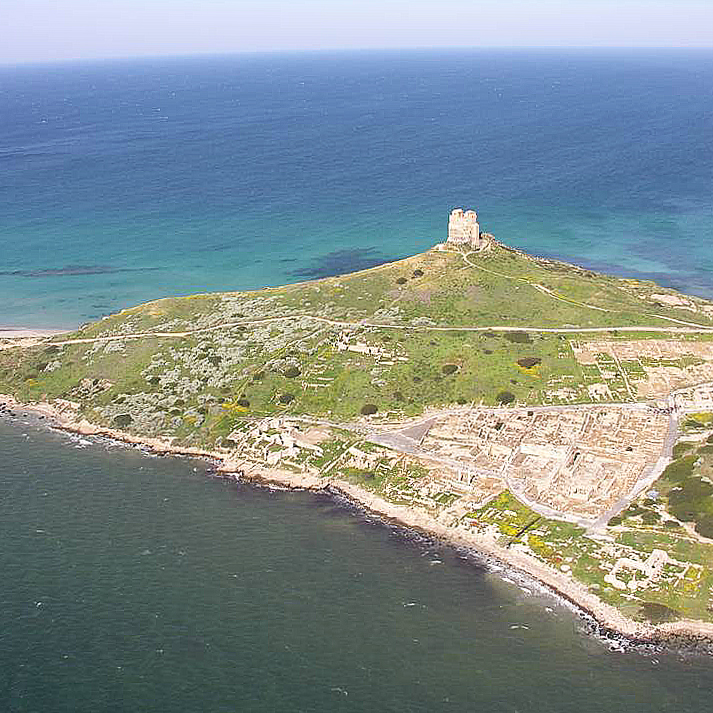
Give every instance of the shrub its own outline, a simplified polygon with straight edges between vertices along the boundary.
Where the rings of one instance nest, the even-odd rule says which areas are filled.
[[[129,425],[134,421],[131,415],[127,413],[123,413],[118,415],[114,417],[113,421],[115,425],[121,428],[125,427]]]
[[[670,520],[665,520],[663,523],[663,527],[667,528],[668,529],[680,529],[681,526],[680,523],[675,520],[669,519]]]
[[[284,393],[280,395],[278,400],[282,404],[288,404],[294,400],[294,395],[290,393]]]
[[[413,276],[415,278],[420,277],[424,275],[424,272],[420,269],[416,269],[415,271],[414,269]]]
[[[680,613],[663,604],[650,602],[644,602],[639,610],[639,615],[655,624],[659,624],[680,618]]]
[[[669,506],[689,504],[694,505],[700,504],[703,499],[709,497],[713,492],[713,485],[698,477],[692,477],[685,480],[679,488],[674,489],[669,492]]]
[[[541,359],[536,357],[523,357],[525,358],[518,359],[517,362],[518,365],[523,368],[529,369],[540,364],[541,364]]]
[[[240,398],[237,402],[238,405],[244,408],[249,408],[250,404],[249,400],[245,398]]]
[[[360,410],[362,415],[371,415],[377,413],[378,407],[374,404],[364,404]]]
[[[680,482],[691,476],[697,457],[694,455],[689,455],[678,459],[669,464],[662,474],[663,477],[672,482]]]
[[[713,515],[707,514],[698,519],[695,525],[695,531],[702,536],[708,538],[713,539]]]
[[[147,382],[150,384],[154,385],[158,385],[160,382],[160,377],[158,376],[153,376],[149,378],[148,377]]]
[[[502,391],[498,393],[496,398],[499,403],[505,405],[515,402],[515,395],[508,391]]]
[[[518,331],[512,332],[504,332],[504,338],[514,343],[532,344],[532,339],[526,332]]]
[[[260,371],[253,375],[252,380],[255,382],[263,380],[265,376],[265,372],[264,371]]]
[[[620,525],[623,521],[623,519],[621,515],[616,515],[609,519],[608,524],[610,526],[614,527]]]
[[[680,458],[692,449],[692,444],[685,442],[679,442],[674,446],[673,451],[673,455],[674,459]]]
[[[293,366],[288,368],[287,368],[285,372],[284,371],[284,376],[288,378],[294,378],[300,375],[301,371],[298,367]]]
[[[454,364],[445,364],[442,368],[442,372],[445,374],[449,375],[454,373],[458,370],[458,366]]]
[[[660,516],[657,512],[653,511],[647,511],[642,514],[642,522],[648,525],[652,525],[656,523],[660,520]]]
[[[668,495],[670,512],[680,521],[697,521],[706,516],[711,502],[710,497],[713,492],[713,486],[699,477],[685,479],[683,484],[671,490]]]
[[[465,405],[468,401],[464,398],[462,397],[457,399],[457,403],[460,405]]]
[[[399,277],[396,281],[397,284],[402,285],[406,283],[407,281],[408,280],[404,277]]]

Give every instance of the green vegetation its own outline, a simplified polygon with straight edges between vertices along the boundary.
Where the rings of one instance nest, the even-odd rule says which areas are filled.
[[[651,491],[633,503],[622,513],[609,521],[609,526],[616,528],[616,543],[633,553],[642,560],[655,550],[665,551],[670,559],[657,583],[636,599],[641,603],[635,615],[658,624],[685,616],[710,621],[713,613],[713,546],[702,538],[713,539],[713,484],[709,481],[713,471],[713,455],[707,452],[709,438],[690,440],[692,434],[700,433],[700,422],[706,420],[705,415],[695,414],[688,419],[682,437],[674,449],[674,459],[653,486]]]
[[[654,487],[663,497],[662,501],[666,507],[666,511],[678,521],[692,523],[696,532],[704,537],[713,539],[713,484],[709,478],[713,473],[713,453],[705,440],[702,445],[689,441],[679,441],[673,455],[678,455],[666,469]],[[705,420],[706,414],[694,414],[686,422],[688,430],[698,430],[701,422]],[[654,524],[652,520],[643,520],[648,524]],[[631,510],[640,506],[632,505],[627,512]],[[677,521],[668,520],[673,523]]]
[[[639,613],[641,617],[650,621],[655,624],[665,623],[680,618],[681,614],[673,609],[663,604],[650,602],[646,602],[641,605]]]
[[[556,569],[568,572],[604,601],[618,607],[629,616],[657,623],[687,617],[711,621],[711,597],[713,590],[713,546],[696,541],[670,520],[662,522],[656,517],[652,523],[643,522],[648,508],[635,507],[610,523],[619,529],[614,545],[603,547],[600,541],[591,538],[579,526],[542,517],[520,502],[506,490],[481,508],[466,514],[462,522],[479,531],[495,526],[500,534],[499,544],[506,547],[517,545],[525,548],[538,559]],[[655,549],[665,551],[670,558],[656,578],[631,590],[613,587],[605,578],[619,560],[644,562]],[[616,574],[619,580],[628,583],[644,575],[626,566]]]
[[[713,426],[713,413],[708,412],[705,412],[692,415],[685,420],[683,424],[684,429],[696,429],[698,430],[708,428]]]
[[[430,326],[484,326],[601,327],[657,323],[650,305],[641,299],[659,288],[652,284],[613,278],[548,260],[535,259],[499,245],[489,251],[464,257],[458,253],[433,251],[353,274],[265,290],[163,299],[129,309],[78,330],[76,338],[115,338],[134,333],[146,336],[72,345],[51,344],[22,351],[0,351],[0,390],[27,401],[62,397],[80,402],[84,414],[103,424],[125,412],[133,417],[130,427],[137,432],[170,435],[210,446],[245,409],[256,417],[282,412],[347,419],[358,417],[366,404],[375,406],[379,415],[408,416],[420,413],[424,407],[454,404],[549,404],[592,401],[588,385],[602,382],[602,371],[616,375],[607,382],[610,400],[631,400],[618,368],[602,355],[594,370],[575,362],[567,336],[525,331],[433,331]],[[692,320],[689,312],[656,305],[655,311],[661,315]],[[172,338],[151,336],[149,332],[194,332],[188,336]],[[402,326],[406,329],[366,327],[359,322]],[[87,388],[86,379],[105,381],[105,388]],[[310,319],[299,315],[349,322],[352,326]],[[340,339],[366,348],[339,348]],[[703,313],[695,317],[703,324],[713,324]]]
[[[282,468],[338,475],[393,502],[423,507],[472,529],[497,533],[503,547],[524,548],[544,563],[574,577],[603,599],[635,617],[662,622],[685,616],[711,620],[713,576],[713,535],[713,434],[713,413],[692,414],[684,422],[684,439],[675,445],[673,461],[650,491],[610,521],[609,540],[595,540],[576,525],[539,516],[506,490],[479,509],[466,512],[458,482],[433,481],[426,466],[362,440],[359,430],[339,432],[344,424],[396,421],[421,414],[428,407],[541,405],[633,401],[648,369],[700,367],[702,359],[687,354],[678,359],[633,358],[621,362],[608,354],[595,354],[580,364],[572,351],[594,339],[632,339],[626,327],[671,328],[675,319],[713,328],[713,320],[700,299],[686,298],[684,307],[658,304],[651,295],[676,293],[647,282],[614,278],[498,246],[475,255],[436,250],[353,274],[256,291],[163,299],[129,309],[30,349],[0,349],[0,391],[23,401],[65,399],[78,403],[80,415],[94,422],[145,436],[172,437],[174,444],[216,448],[253,444],[260,458],[273,459],[286,451]],[[318,447],[295,449],[282,442],[275,430],[252,432],[257,421],[272,423],[279,416],[328,425],[331,431]],[[632,562],[645,561],[657,549],[669,557],[655,581],[648,582]],[[666,331],[636,332],[636,339],[666,338]],[[677,339],[712,340],[713,334],[677,335]],[[630,565],[617,569],[617,580],[605,579],[621,559]]]

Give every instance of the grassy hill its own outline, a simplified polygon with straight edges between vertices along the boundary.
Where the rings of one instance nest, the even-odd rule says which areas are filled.
[[[283,413],[323,416],[336,420],[354,420],[366,410],[397,417],[417,414],[427,406],[473,403],[546,403],[556,383],[585,384],[588,377],[574,358],[569,339],[586,339],[570,330],[602,329],[614,339],[625,328],[680,329],[692,324],[713,328],[713,304],[683,296],[650,283],[610,277],[555,261],[535,258],[495,243],[489,250],[472,254],[435,250],[357,273],[264,290],[168,298],[133,307],[31,349],[0,351],[0,390],[24,401],[64,398],[79,402],[84,415],[92,421],[148,435],[171,435],[188,444],[212,446],[244,418]]]

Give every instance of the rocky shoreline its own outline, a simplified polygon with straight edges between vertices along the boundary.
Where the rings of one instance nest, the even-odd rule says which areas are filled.
[[[207,459],[216,464],[216,475],[268,485],[276,485],[290,489],[323,492],[348,501],[353,507],[417,532],[461,551],[473,553],[478,557],[512,570],[540,584],[548,591],[574,607],[586,621],[588,629],[592,634],[608,641],[613,649],[635,649],[653,651],[664,648],[691,651],[713,655],[713,624],[692,620],[681,620],[657,625],[636,621],[625,616],[612,606],[605,603],[567,575],[556,571],[527,555],[507,549],[488,538],[466,530],[445,526],[425,511],[389,502],[365,489],[344,480],[297,473],[272,467],[253,466],[246,470],[225,454],[191,447],[175,446],[167,439],[138,437],[120,430],[103,427],[82,419],[77,420],[73,409],[42,402],[25,404],[17,401],[11,396],[0,394],[0,415],[31,414],[46,420],[47,425],[78,435],[104,437],[133,446],[145,448],[158,455],[180,455]]]

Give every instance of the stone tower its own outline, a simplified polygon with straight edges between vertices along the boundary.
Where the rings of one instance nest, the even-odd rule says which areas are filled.
[[[480,231],[480,227],[477,218],[477,213],[473,210],[467,210],[465,211],[461,208],[456,208],[450,213],[448,229],[448,242],[458,245],[467,245],[477,250],[483,246],[484,242],[481,238]]]

